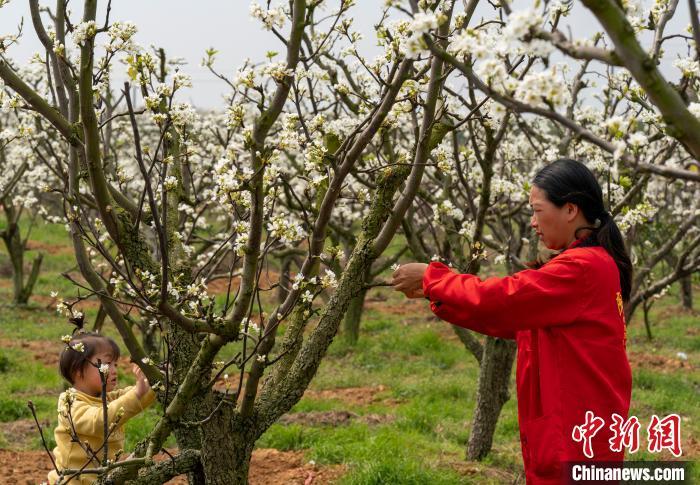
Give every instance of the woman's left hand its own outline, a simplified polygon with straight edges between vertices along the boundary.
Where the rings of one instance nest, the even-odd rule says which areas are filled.
[[[403,292],[409,298],[420,298],[424,297],[422,282],[424,273],[429,265],[422,263],[408,263],[400,266],[393,272],[391,284],[394,290]]]

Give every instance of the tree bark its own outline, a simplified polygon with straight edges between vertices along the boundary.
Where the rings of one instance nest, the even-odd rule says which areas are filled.
[[[516,350],[515,342],[511,340],[487,337],[482,358],[477,395],[477,403],[472,422],[472,430],[467,448],[467,458],[471,460],[481,460],[488,454],[491,449],[494,432],[502,407],[510,399],[509,384],[511,372]]]
[[[24,258],[25,250],[24,244],[21,238],[19,225],[17,222],[18,216],[14,208],[8,204],[3,204],[7,222],[7,228],[0,232],[8,253],[12,267],[13,293],[13,304],[18,305],[26,305],[33,291],[34,286],[37,281],[44,255],[40,254],[33,260],[30,272],[25,284]]]
[[[92,332],[102,332],[103,327],[107,316],[106,311],[101,304],[99,308],[94,322]]]
[[[206,485],[247,485],[250,462],[255,441],[255,435],[250,432],[251,428],[250,423],[246,423],[234,409],[232,403],[224,403],[202,427],[203,442],[204,444],[201,457],[203,471],[206,478]]]
[[[173,324],[169,334],[172,340],[170,347],[170,361],[174,374],[174,385],[182,382],[191,364],[194,360],[200,347],[199,339]],[[205,452],[206,442],[202,440],[202,428],[194,427],[179,427],[173,431],[180,450],[195,450]],[[211,391],[204,396],[200,395],[194,396],[182,417],[182,421],[195,422],[203,420],[208,415],[212,408],[207,401]],[[189,485],[203,485],[207,483],[202,469],[199,467],[188,474]],[[175,394],[175,388],[169,393],[168,400]]]
[[[650,342],[653,338],[651,330],[651,324],[649,314],[652,304],[649,300],[644,300],[643,307],[643,314],[647,338]]]
[[[358,341],[361,321],[367,289],[362,289],[350,302],[344,319],[343,330],[343,336],[346,342],[351,345],[355,345]],[[366,283],[369,271],[369,267],[364,279]]]
[[[27,304],[33,292],[33,290],[39,275],[41,266],[43,259],[43,254],[39,253],[33,260],[29,276],[26,281],[22,289],[22,292],[20,296],[17,300],[17,304]],[[22,251],[24,251],[24,247],[22,247]]]
[[[682,278],[680,282],[681,290],[681,298],[683,307],[687,309],[693,309],[692,286],[692,275],[689,275]]]
[[[453,330],[460,340],[464,345],[466,349],[470,351],[480,365],[481,366],[484,348],[478,337],[472,334],[468,329],[454,325],[453,326]]]

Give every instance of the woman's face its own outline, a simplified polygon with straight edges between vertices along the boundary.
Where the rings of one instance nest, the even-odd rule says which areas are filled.
[[[565,248],[571,242],[573,235],[571,225],[571,221],[577,215],[571,213],[572,206],[577,209],[575,205],[571,204],[566,204],[562,207],[558,207],[547,199],[546,193],[537,186],[533,186],[530,192],[529,201],[533,211],[531,219],[531,225],[535,230],[542,243],[549,249],[554,250]]]

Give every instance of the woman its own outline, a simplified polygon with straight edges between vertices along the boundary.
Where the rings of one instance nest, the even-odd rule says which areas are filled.
[[[395,290],[404,292],[409,298],[429,298],[432,311],[443,320],[487,335],[517,340],[518,352],[516,377],[521,445],[528,484],[555,484],[564,481],[567,468],[564,462],[591,460],[591,454],[596,461],[623,461],[624,451],[612,451],[608,440],[614,436],[610,427],[613,413],[627,420],[631,393],[631,373],[626,354],[626,336],[623,304],[629,300],[631,288],[631,263],[618,228],[604,206],[601,188],[592,173],[580,162],[561,158],[542,169],[534,178],[530,198],[533,213],[531,224],[546,248],[563,251],[538,269],[529,269],[507,277],[482,280],[473,275],[455,273],[441,262],[404,264],[394,272],[392,284]],[[601,418],[604,422],[588,444],[585,436],[587,416],[590,410],[599,428]]]

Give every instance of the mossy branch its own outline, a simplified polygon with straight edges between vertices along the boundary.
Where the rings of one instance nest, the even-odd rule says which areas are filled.
[[[261,395],[256,406],[259,416],[257,432],[261,433],[300,399],[317,370],[322,359],[336,334],[351,299],[360,291],[365,283],[364,274],[378,256],[373,249],[375,240],[393,208],[393,198],[398,188],[408,175],[410,168],[405,165],[387,170],[380,176],[372,205],[362,224],[362,228],[355,247],[339,282],[338,288],[323,309],[317,326],[302,345],[296,358],[285,378],[278,382],[275,388]]]

